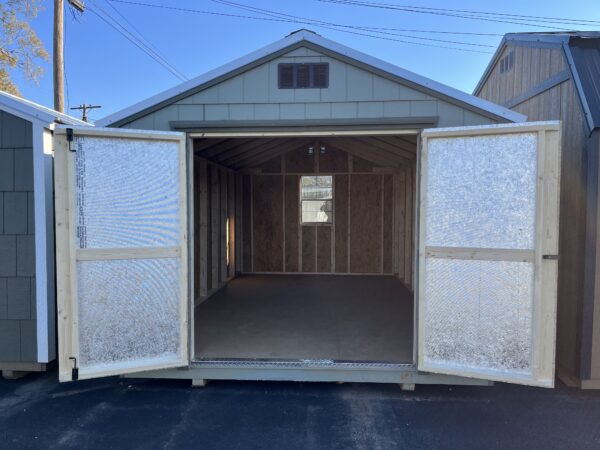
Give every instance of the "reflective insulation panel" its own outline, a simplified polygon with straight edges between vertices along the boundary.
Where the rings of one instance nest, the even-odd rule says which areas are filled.
[[[77,262],[78,300],[78,315],[80,359],[79,364],[81,368],[99,365],[107,365],[151,359],[177,360],[180,356],[180,269],[180,260],[176,258],[165,258],[161,259],[84,261]]]
[[[494,370],[527,373],[531,372],[532,350],[532,304],[534,269],[533,263],[497,261],[480,261],[427,258],[425,273],[425,294],[424,361],[429,364],[449,366],[456,368]]]
[[[109,137],[76,136],[77,151],[75,164],[77,239],[80,248],[110,248],[179,246],[180,220],[178,203],[180,196],[179,189],[179,143],[175,141],[155,141]]]
[[[490,248],[521,249],[532,249],[534,245],[535,218],[536,160],[537,137],[535,133],[523,133],[511,135],[441,138],[430,139],[428,145],[427,165],[426,246]]]

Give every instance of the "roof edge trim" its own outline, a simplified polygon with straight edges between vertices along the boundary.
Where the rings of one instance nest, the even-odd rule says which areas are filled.
[[[525,116],[516,112],[409,71],[387,62],[332,41],[310,31],[301,30],[282,39],[221,66],[142,101],[134,104],[97,121],[98,126],[118,126],[123,124],[134,116],[144,112],[150,113],[153,108],[168,102],[175,97],[185,94],[214,80],[245,69],[258,61],[268,60],[283,50],[308,43],[370,67],[425,89],[454,100],[471,108],[508,121],[519,122],[526,120]]]

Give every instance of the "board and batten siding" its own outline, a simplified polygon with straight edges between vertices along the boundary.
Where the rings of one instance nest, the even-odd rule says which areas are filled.
[[[124,125],[126,128],[170,130],[170,121],[235,121],[254,120],[258,121],[381,118],[427,117],[439,116],[439,127],[490,124],[493,120],[389,79],[305,47],[301,47],[217,84]],[[329,64],[329,87],[322,89],[278,89],[278,63],[303,63],[307,62],[324,62]]]
[[[27,121],[0,110],[0,363],[37,362],[35,270],[34,209],[32,123]]]
[[[512,99],[516,98],[543,82],[567,69],[562,48],[537,48],[529,46],[518,46],[510,45],[505,47],[485,82],[475,95],[503,106]],[[500,62],[503,57],[507,56],[510,52],[514,52],[514,68],[504,73],[500,73]],[[519,108],[512,108],[520,113]]]
[[[509,44],[503,50],[498,61],[510,52],[514,51],[514,69],[500,74],[499,62],[495,65],[486,80],[481,86],[477,95],[485,99],[510,107],[514,110],[527,116],[529,121],[562,120],[562,143],[559,254],[556,363],[559,376],[568,383],[581,378],[581,360],[582,356],[581,337],[583,308],[586,231],[586,182],[587,176],[586,155],[587,127],[574,83],[570,77],[562,48],[539,48]],[[594,378],[600,378],[600,373],[595,373]]]

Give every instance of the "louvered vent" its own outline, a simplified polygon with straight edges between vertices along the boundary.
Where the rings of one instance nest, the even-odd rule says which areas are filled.
[[[310,78],[311,64],[295,64],[296,74],[296,81],[295,88],[310,88]]]
[[[313,76],[314,86],[320,88],[327,88],[328,86],[329,65],[325,63],[326,64],[313,64]]]
[[[288,89],[327,88],[329,80],[329,63],[295,63],[291,64],[278,64],[278,87],[281,89]]]
[[[294,64],[279,64],[279,89],[288,89],[294,87]]]

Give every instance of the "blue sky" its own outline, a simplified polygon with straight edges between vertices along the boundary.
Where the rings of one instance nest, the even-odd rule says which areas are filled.
[[[92,111],[91,119],[98,119],[177,84],[181,81],[140,50],[91,11],[101,14],[105,11],[132,31],[132,24],[178,71],[191,78],[281,38],[299,28],[309,28],[326,37],[464,91],[471,92],[491,57],[491,53],[477,53],[391,41],[307,25],[196,13],[122,3],[111,0],[85,0],[91,9],[76,19],[68,10],[65,15],[65,54],[68,106],[75,106],[83,102],[103,105],[102,109]],[[520,31],[552,31],[546,28],[468,19],[431,14],[423,14],[327,3],[316,0],[233,0],[238,3],[301,17],[349,25],[402,29],[501,34]],[[594,0],[548,0],[544,1],[506,0],[502,2],[422,0],[377,0],[385,3],[431,7],[592,20],[600,20],[600,8],[593,8]],[[500,41],[501,36],[487,36],[402,32],[397,33],[432,39],[462,41],[491,47],[473,46],[389,36],[394,39],[492,52]],[[257,13],[245,11],[210,0],[130,0],[135,2],[229,14],[262,17]],[[48,106],[52,106],[52,70],[49,62],[43,64],[45,71],[38,86],[15,73],[14,79],[25,97]],[[32,24],[51,54],[52,47],[52,1],[45,0],[45,9]],[[543,25],[539,20],[531,24]]]

